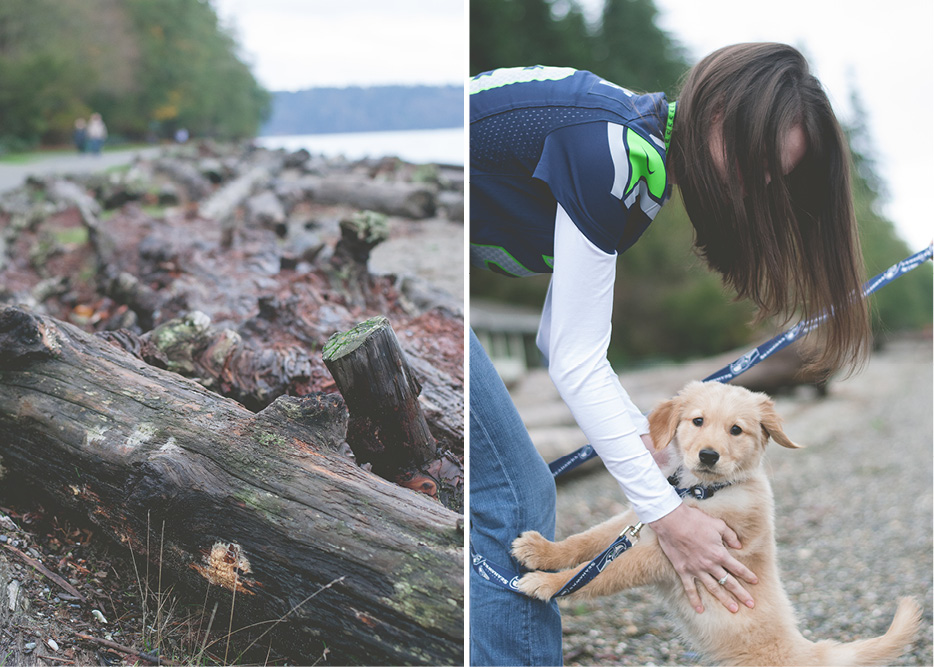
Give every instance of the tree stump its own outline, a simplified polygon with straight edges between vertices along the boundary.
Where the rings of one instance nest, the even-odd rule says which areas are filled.
[[[347,440],[359,463],[369,463],[375,473],[388,479],[393,479],[420,466],[436,457],[436,445],[418,401],[421,387],[411,370],[388,319],[379,316],[365,321],[348,331],[335,333],[325,345],[323,352],[324,363],[334,378],[350,413]]]
[[[343,265],[355,265],[363,268],[364,274],[372,249],[389,238],[388,222],[385,215],[371,211],[363,211],[340,221],[341,239],[337,244],[332,262]]]

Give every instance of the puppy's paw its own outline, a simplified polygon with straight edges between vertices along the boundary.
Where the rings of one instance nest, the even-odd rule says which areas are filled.
[[[517,584],[520,591],[533,598],[545,601],[549,601],[564,583],[560,574],[536,571],[527,573],[521,577]]]
[[[536,531],[526,531],[512,542],[512,554],[521,564],[530,569],[551,569],[548,565],[549,552],[555,545]]]

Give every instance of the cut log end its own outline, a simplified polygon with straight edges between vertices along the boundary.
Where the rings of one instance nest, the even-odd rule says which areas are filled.
[[[371,211],[363,211],[340,221],[341,239],[335,249],[334,257],[332,261],[338,265],[345,264],[351,264],[365,270],[371,252],[375,247],[389,238],[388,223],[385,215]]]
[[[325,362],[333,362],[350,354],[369,340],[372,335],[390,326],[387,318],[383,316],[377,316],[360,323],[348,331],[335,333],[328,339],[323,349],[323,358]]]

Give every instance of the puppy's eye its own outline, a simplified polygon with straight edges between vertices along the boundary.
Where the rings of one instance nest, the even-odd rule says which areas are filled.
[[[733,425],[730,430],[731,435],[737,436],[743,433],[742,429],[738,426],[737,425]]]
[[[703,425],[703,418],[701,417],[697,417],[692,420],[692,422],[694,425],[699,427]]]

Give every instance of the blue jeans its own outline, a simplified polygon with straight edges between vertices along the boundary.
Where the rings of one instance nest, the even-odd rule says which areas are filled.
[[[555,482],[545,462],[535,449],[508,392],[485,351],[471,329],[469,354],[470,386],[470,538],[473,548],[491,561],[519,572],[522,568],[510,555],[511,542],[524,530],[536,530],[549,539],[554,539],[556,497]],[[563,664],[560,614],[556,602],[543,603],[485,580],[470,569],[470,665],[559,665]]]

